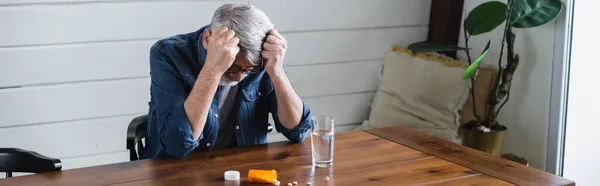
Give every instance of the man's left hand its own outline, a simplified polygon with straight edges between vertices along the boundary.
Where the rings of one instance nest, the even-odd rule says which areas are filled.
[[[283,36],[279,34],[277,30],[274,29],[270,31],[266,41],[263,45],[262,57],[267,60],[265,66],[267,73],[271,76],[283,75],[285,73],[283,69],[283,59],[284,59],[287,47],[287,42]]]

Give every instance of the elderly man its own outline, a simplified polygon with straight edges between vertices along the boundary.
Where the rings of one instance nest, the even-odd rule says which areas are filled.
[[[159,41],[150,50],[151,94],[145,158],[170,157],[182,157],[194,151],[206,151],[241,146],[247,146],[267,143],[268,113],[272,114],[276,130],[293,142],[303,141],[310,126],[311,111],[295,92],[284,70],[283,60],[287,49],[286,41],[273,26],[268,17],[259,9],[250,5],[239,5],[227,4],[217,9],[210,24],[195,32],[173,36]]]

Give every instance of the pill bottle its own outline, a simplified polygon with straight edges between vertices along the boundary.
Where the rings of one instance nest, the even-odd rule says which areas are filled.
[[[277,172],[274,170],[266,170],[250,169],[248,173],[248,181],[251,183],[257,183],[274,184],[277,179]]]

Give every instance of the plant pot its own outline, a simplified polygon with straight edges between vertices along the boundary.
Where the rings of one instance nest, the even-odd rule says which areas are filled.
[[[509,160],[525,165],[525,166],[529,166],[529,162],[525,158],[514,155],[516,154],[509,153],[507,154],[502,154],[501,157],[505,159]]]
[[[474,130],[476,125],[472,121],[462,126],[462,136],[463,134],[462,144],[465,146],[498,156],[501,154],[504,137],[505,132],[507,128],[505,126],[501,126],[493,128],[491,132],[485,132],[477,130]]]

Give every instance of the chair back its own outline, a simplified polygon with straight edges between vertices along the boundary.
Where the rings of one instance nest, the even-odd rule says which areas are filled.
[[[29,151],[17,148],[0,148],[0,172],[6,172],[6,177],[12,177],[12,172],[35,173],[42,173],[47,172],[58,171],[62,169],[62,163],[59,159],[47,157],[33,151]]]
[[[142,115],[133,119],[130,123],[127,129],[127,136],[126,140],[127,144],[127,148],[130,153],[130,161],[134,161],[139,160],[144,157],[145,146],[142,140],[146,138],[147,125],[148,119],[148,115]]]

